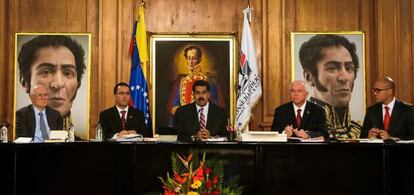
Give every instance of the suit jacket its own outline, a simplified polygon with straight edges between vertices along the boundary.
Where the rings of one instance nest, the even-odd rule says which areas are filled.
[[[107,139],[111,138],[117,133],[123,130],[122,125],[121,118],[116,106],[112,107],[105,110],[100,113],[99,121],[101,126],[104,138]],[[148,132],[146,126],[143,112],[137,110],[129,105],[128,112],[126,118],[125,130],[135,130],[139,134],[143,135],[145,137],[152,136],[150,132]]]
[[[178,134],[177,140],[182,141],[191,141],[191,136],[196,135],[200,128],[197,110],[195,103],[191,103],[178,108],[175,114],[174,121],[174,129],[176,129]],[[210,102],[209,107],[207,119],[206,129],[210,131],[211,136],[219,135],[223,137],[227,137],[227,132],[226,128],[227,122],[227,116],[225,110]]]
[[[16,137],[30,137],[34,138],[36,125],[35,114],[34,109],[32,105],[27,106],[20,109],[16,112]],[[63,120],[59,112],[49,107],[45,107],[46,112],[47,120],[49,126],[51,130],[62,130],[63,128]]]
[[[326,115],[324,109],[317,105],[308,101],[307,101],[304,112],[302,118],[300,130],[301,129],[307,130],[310,137],[315,137],[322,136],[326,138],[328,135],[326,124]],[[276,108],[274,113],[274,117],[271,129],[272,131],[276,131],[283,132],[285,127],[288,125],[293,125],[293,128],[297,128],[296,118],[296,114],[294,110],[293,102],[289,102]]]
[[[414,139],[414,109],[412,105],[406,104],[400,101],[396,100],[392,111],[389,125],[388,132],[390,136],[395,137],[402,139]],[[383,122],[382,107],[382,103],[378,103],[368,108],[364,120],[363,127],[361,131],[361,138],[366,138],[368,135],[368,131],[372,128],[384,129]]]

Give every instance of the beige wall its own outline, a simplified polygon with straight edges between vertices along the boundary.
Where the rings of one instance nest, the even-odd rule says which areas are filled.
[[[268,129],[272,120],[274,108],[288,100],[287,90],[290,79],[290,31],[364,31],[366,35],[366,62],[367,106],[372,103],[369,89],[376,78],[388,75],[397,81],[397,96],[404,101],[414,102],[413,68],[414,46],[414,0],[250,0],[251,5],[254,9],[252,25],[259,68],[263,82],[263,97],[254,110],[254,117],[251,124],[251,129]],[[91,136],[101,110],[113,104],[112,88],[115,83],[122,81],[128,82],[129,78],[130,61],[128,51],[133,19],[140,1],[128,0],[61,0],[57,1],[47,0],[0,0],[0,83],[0,120],[13,121],[14,53],[14,32],[90,32],[92,36],[91,93]],[[228,33],[235,32],[240,35],[242,30],[242,11],[246,6],[246,0],[146,0],[146,16],[147,30],[153,32],[200,33]]]

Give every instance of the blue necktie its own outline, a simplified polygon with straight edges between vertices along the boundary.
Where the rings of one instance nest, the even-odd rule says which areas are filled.
[[[44,121],[43,114],[44,113],[40,112],[39,113],[40,123],[39,121],[40,131],[41,131],[43,140],[48,140],[49,138],[46,128],[46,125]]]

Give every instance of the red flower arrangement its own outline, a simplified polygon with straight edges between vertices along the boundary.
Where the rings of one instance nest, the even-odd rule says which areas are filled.
[[[164,193],[166,195],[207,195],[234,194],[234,195],[242,193],[243,188],[237,186],[238,184],[239,176],[231,177],[227,183],[223,183],[224,170],[223,167],[223,159],[213,158],[206,160],[206,154],[204,153],[201,160],[199,160],[197,151],[190,151],[187,156],[181,156],[177,153],[172,153],[171,155],[173,175],[172,178],[168,172],[166,179],[159,177],[163,185]]]

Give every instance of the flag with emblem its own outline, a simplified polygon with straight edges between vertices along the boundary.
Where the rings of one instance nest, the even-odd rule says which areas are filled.
[[[146,126],[147,124],[148,135],[152,135],[152,127],[149,107],[148,92],[148,87],[143,71],[142,65],[144,65],[148,62],[147,45],[146,30],[144,18],[144,9],[142,4],[139,8],[138,14],[134,22],[131,40],[130,45],[129,52],[131,56],[131,68],[130,79],[129,83],[131,90],[131,99],[130,106],[131,106],[144,113],[145,120]]]
[[[236,114],[236,128],[240,130],[244,130],[249,129],[247,125],[250,121],[251,111],[252,107],[257,103],[262,94],[262,90],[260,78],[258,73],[253,40],[248,18],[250,18],[251,11],[250,6],[243,11],[244,15],[243,31],[241,45],[239,64],[238,87],[237,101]]]

